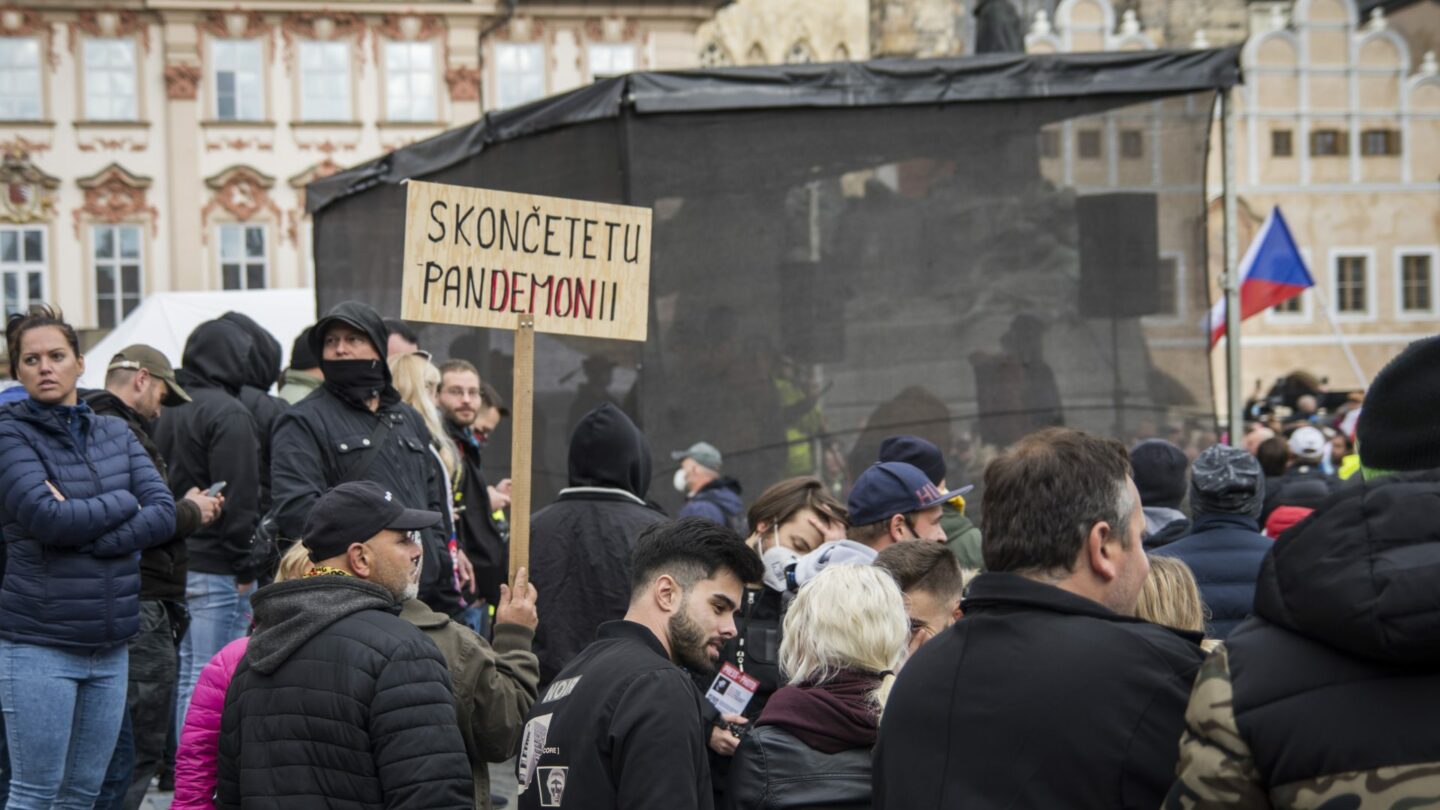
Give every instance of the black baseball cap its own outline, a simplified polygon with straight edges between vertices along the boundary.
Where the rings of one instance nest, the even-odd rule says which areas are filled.
[[[857,479],[848,499],[849,521],[852,526],[864,526],[888,520],[897,514],[907,514],[937,506],[972,489],[970,486],[942,493],[919,468],[904,462],[880,462],[871,466]]]
[[[339,556],[354,543],[367,541],[383,530],[412,531],[431,527],[440,522],[442,516],[436,512],[405,508],[392,493],[379,484],[367,480],[340,484],[323,495],[313,507],[305,525],[303,543],[310,552],[310,559],[315,562]]]

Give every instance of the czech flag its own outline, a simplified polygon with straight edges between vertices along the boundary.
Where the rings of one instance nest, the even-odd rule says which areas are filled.
[[[1277,205],[1270,213],[1242,259],[1239,270],[1241,280],[1239,293],[1242,321],[1299,295],[1315,284]],[[1212,350],[1226,331],[1226,299],[1222,294],[1206,318],[1210,336],[1210,346]]]

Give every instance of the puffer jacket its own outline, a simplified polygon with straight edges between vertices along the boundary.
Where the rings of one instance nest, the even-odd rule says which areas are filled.
[[[270,461],[271,457],[271,439],[275,423],[289,405],[288,401],[268,393],[280,377],[282,352],[281,344],[263,327],[244,314],[231,311],[220,318],[240,326],[251,337],[251,346],[244,383],[239,390],[238,398],[255,419],[259,444],[259,473],[260,483],[259,512],[262,516],[269,510],[271,503]]]
[[[175,788],[171,810],[213,810],[217,780],[219,739],[226,692],[236,670],[248,646],[249,637],[241,637],[230,642],[203,668],[193,692],[180,737],[174,766]]]
[[[1280,537],[1262,566],[1256,589],[1255,613],[1203,664],[1188,705],[1176,782],[1166,802],[1166,808],[1389,808],[1431,806],[1440,791],[1440,703],[1433,698],[1440,690],[1440,552],[1440,469],[1365,482],[1336,491],[1308,520]]]
[[[1224,514],[1198,514],[1191,534],[1154,552],[1158,555],[1171,556],[1185,562],[1195,576],[1202,599],[1210,614],[1207,631],[1208,638],[1224,639],[1252,612],[1255,585],[1263,559],[1273,546],[1272,541],[1260,533],[1257,522],[1248,515]]]
[[[730,528],[743,537],[749,534],[746,525],[745,507],[741,498],[742,488],[738,481],[729,477],[722,477],[711,481],[694,494],[680,510],[676,518],[691,517],[700,517]]]
[[[131,639],[139,630],[140,552],[170,539],[175,527],[175,503],[160,476],[128,426],[121,419],[97,416],[82,402],[73,408],[44,406],[29,400],[0,407],[0,519],[7,551],[3,584],[0,588],[0,637],[14,642],[87,650],[111,648]],[[47,480],[66,498],[60,502],[49,492]],[[79,444],[72,431],[78,421]]]

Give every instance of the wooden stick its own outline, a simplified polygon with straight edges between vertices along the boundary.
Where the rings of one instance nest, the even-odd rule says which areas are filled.
[[[509,578],[513,585],[517,568],[529,567],[532,472],[532,440],[534,385],[534,346],[535,334],[533,317],[522,314],[514,334],[512,418],[511,510],[510,531]]]

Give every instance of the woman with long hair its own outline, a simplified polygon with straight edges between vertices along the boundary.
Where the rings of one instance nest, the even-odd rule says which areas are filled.
[[[39,305],[7,319],[6,336],[10,367],[30,398],[0,407],[0,512],[5,548],[3,584],[0,588],[0,694],[11,766],[9,810],[93,807],[122,725],[126,702],[129,640],[139,632],[140,552],[172,537],[176,507],[168,488],[127,424],[116,417],[97,416],[77,395],[77,383],[85,368],[76,333],[58,310]]]

